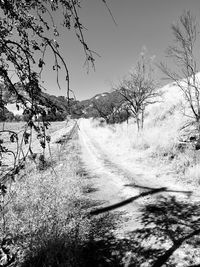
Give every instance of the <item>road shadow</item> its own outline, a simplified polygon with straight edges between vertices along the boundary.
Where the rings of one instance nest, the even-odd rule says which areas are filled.
[[[108,211],[103,208],[98,209],[99,203],[84,199],[76,200],[75,207],[80,207],[80,210],[91,210],[102,211],[96,215],[93,213],[84,213],[79,215],[81,219],[66,231],[58,231],[42,240],[40,235],[35,237],[34,245],[31,243],[31,249],[27,252],[24,262],[19,266],[26,267],[52,266],[57,267],[63,266],[72,267],[122,267],[159,267],[163,266],[168,267],[185,267],[200,266],[200,253],[199,249],[200,241],[200,202],[195,203],[186,197],[178,199],[165,188],[159,188],[155,189],[138,186],[142,190],[148,190],[131,199],[128,199],[128,203],[136,199],[149,195],[154,196],[150,202],[140,209],[140,217],[135,219],[140,220],[140,227],[131,231],[120,237],[116,234],[123,223],[123,214],[115,210],[116,206]],[[118,204],[125,205],[124,201]]]
[[[41,243],[26,255],[26,260],[19,266],[26,267],[35,267],[48,266],[59,267],[63,266],[70,267],[105,267],[118,267],[124,266],[124,256],[126,253],[129,240],[127,239],[121,239],[117,238],[114,232],[117,228],[121,215],[115,211],[113,214],[109,213],[88,219],[86,217],[85,220],[89,225],[87,232],[83,235],[80,233],[81,229],[77,227],[62,235],[55,238],[54,236]]]
[[[153,267],[170,266],[182,266],[180,267],[188,266],[200,266],[200,253],[199,249],[200,239],[200,202],[191,203],[189,199],[182,200],[178,200],[173,196],[164,197],[159,195],[154,203],[146,205],[145,207],[141,209],[142,214],[140,219],[141,221],[141,228],[131,232],[128,235],[130,240],[132,240],[131,249],[131,259],[128,266],[149,266]]]
[[[166,188],[152,188],[136,185],[124,185],[138,187],[141,192],[137,195],[110,206],[93,209],[90,213],[91,217],[108,212],[113,212],[118,208],[126,205],[144,197],[151,195],[151,203],[147,203],[144,207],[140,209],[139,228],[128,233],[123,240],[128,246],[125,254],[129,254],[126,266],[138,267],[142,266],[143,267],[179,266],[183,267],[196,266],[200,266],[200,252],[198,248],[200,243],[200,202],[195,202],[190,199],[191,191],[186,191],[170,190]],[[178,200],[175,196],[179,197]]]

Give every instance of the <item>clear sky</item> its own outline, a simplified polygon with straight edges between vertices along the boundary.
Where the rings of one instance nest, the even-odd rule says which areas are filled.
[[[91,70],[87,75],[87,70],[84,66],[85,60],[83,50],[80,44],[73,34],[62,30],[59,39],[61,46],[61,51],[68,65],[70,74],[71,88],[79,100],[86,99],[91,97],[98,93],[112,90],[112,84],[116,84],[125,76],[138,60],[142,48],[146,46],[149,56],[155,55],[155,61],[159,62],[162,60],[166,61],[165,52],[168,46],[173,43],[173,37],[171,28],[171,24],[177,21],[184,10],[190,10],[196,17],[200,25],[200,0],[106,0],[109,6],[117,23],[117,27],[113,22],[109,14],[101,0],[82,0],[82,8],[79,13],[81,21],[87,29],[85,32],[85,38],[90,48],[98,53],[101,57],[96,57],[96,63],[95,61],[96,71]],[[63,76],[60,77],[61,90],[57,87],[55,73],[48,68],[43,74],[43,79],[48,81],[44,83],[48,93],[58,95],[66,95],[66,91],[64,82],[62,82]],[[158,77],[162,77],[162,73],[158,73]]]

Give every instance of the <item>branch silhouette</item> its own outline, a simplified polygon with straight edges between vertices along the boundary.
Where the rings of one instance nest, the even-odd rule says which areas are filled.
[[[132,260],[133,266],[140,266],[144,263],[151,267],[174,266],[179,262],[181,262],[183,266],[193,267],[198,266],[200,267],[198,253],[198,245],[200,238],[200,201],[194,202],[190,200],[182,199],[177,200],[175,195],[171,194],[164,197],[161,193],[154,202],[148,203],[140,209],[140,217],[141,227],[132,231],[128,235],[129,239],[135,242],[132,248]],[[178,253],[178,256],[174,253]]]
[[[89,214],[93,216],[93,215],[97,215],[105,212],[113,210],[126,205],[136,200],[137,199],[144,197],[148,195],[153,195],[162,192],[169,192],[180,193],[191,194],[192,192],[193,191],[188,191],[170,190],[166,188],[168,187],[154,188],[146,187],[138,185],[130,185],[136,187],[143,189],[149,189],[149,191],[145,192],[143,192],[135,196],[129,198],[125,200],[109,206],[103,207],[92,211],[91,210]],[[125,186],[127,186],[126,184]]]
[[[160,267],[167,262],[172,255],[184,242],[197,235],[200,234],[200,229],[198,229],[194,231],[186,236],[182,238],[181,238],[174,243],[166,252],[159,257],[158,258],[154,264],[153,263],[152,267]],[[196,266],[200,266],[200,265],[196,265]]]

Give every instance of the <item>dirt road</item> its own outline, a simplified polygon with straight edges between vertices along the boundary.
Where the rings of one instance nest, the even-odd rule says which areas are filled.
[[[173,184],[167,179],[158,179],[155,172],[151,171],[148,166],[144,166],[140,163],[132,162],[133,168],[129,169],[124,166],[123,162],[117,162],[101,146],[101,136],[95,135],[91,128],[91,124],[85,120],[79,121],[79,137],[81,148],[81,156],[84,168],[87,173],[88,182],[93,189],[90,193],[90,198],[101,203],[100,208],[122,202],[127,199],[138,195],[142,193],[147,192],[152,189],[146,189],[141,187],[158,188],[165,187],[170,190],[170,183],[171,185],[171,190],[183,191],[187,190],[181,185]],[[128,221],[124,229],[129,230],[138,226],[136,218],[138,217],[140,207],[148,203],[155,200],[155,196],[147,195],[149,196],[142,197],[132,202],[117,209],[118,210],[123,212],[128,219]],[[185,197],[184,194],[175,192],[181,197]],[[168,194],[166,191],[164,194]]]

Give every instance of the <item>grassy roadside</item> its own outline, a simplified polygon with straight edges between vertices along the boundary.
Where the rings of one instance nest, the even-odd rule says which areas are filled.
[[[123,257],[126,249],[126,245],[122,250],[124,240],[117,240],[113,233],[116,226],[116,215],[107,214],[96,218],[89,218],[86,211],[93,205],[83,193],[87,186],[86,181],[81,174],[82,170],[79,154],[79,147],[77,141],[77,134],[74,135],[71,141],[54,147],[52,151],[54,162],[46,169],[40,171],[32,164],[28,163],[26,168],[22,174],[18,177],[16,182],[10,185],[8,194],[5,195],[1,203],[1,219],[0,224],[1,240],[2,244],[0,252],[0,264],[3,266],[56,266],[67,266],[71,267],[80,266],[122,266]]]
[[[133,117],[129,121],[129,125],[125,122],[121,124],[109,125],[102,126],[96,121],[90,121],[88,128],[91,124],[91,132],[99,142],[105,151],[118,161],[128,167],[134,162],[136,166],[136,162],[143,164],[147,168],[154,170],[154,174],[159,177],[166,176],[170,179],[173,177],[177,181],[196,188],[196,187],[200,185],[200,170],[199,166],[200,162],[200,150],[195,150],[195,146],[197,142],[197,133],[194,126],[192,123],[192,119],[187,117],[192,114],[191,113],[179,89],[171,84],[163,88],[164,95],[161,103],[157,103],[151,106],[146,110],[144,124],[144,129],[138,133]],[[190,142],[190,138],[195,140]]]

